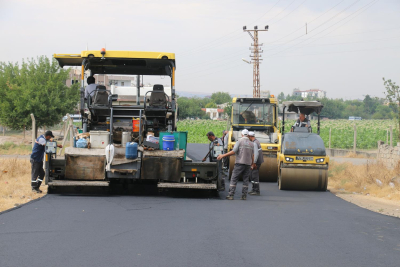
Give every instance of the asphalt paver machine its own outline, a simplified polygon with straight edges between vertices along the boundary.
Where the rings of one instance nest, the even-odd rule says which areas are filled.
[[[54,157],[46,154],[46,183],[50,188],[66,186],[103,186],[107,187],[111,184],[155,183],[160,190],[171,188],[184,188],[218,190],[221,186],[221,178],[218,171],[218,165],[214,162],[208,163],[194,162],[186,157],[187,132],[177,132],[176,119],[177,108],[175,90],[175,73],[176,67],[175,54],[162,52],[116,51],[108,51],[102,49],[97,51],[83,51],[79,54],[55,54],[54,58],[58,61],[60,66],[77,66],[81,68],[80,112],[82,116],[82,135],[90,138],[91,148],[66,147],[64,157]],[[96,74],[113,75],[147,75],[169,77],[171,91],[166,93],[163,85],[156,85],[149,91],[140,93],[140,84],[131,90],[136,90],[136,97],[114,94],[107,88],[105,84],[97,86],[90,96],[86,97],[85,92],[84,74],[91,76]],[[127,157],[126,150],[120,136],[126,133],[130,141],[134,141],[137,146],[137,157]],[[167,151],[162,149],[162,136],[166,134],[176,136],[174,146]],[[154,138],[160,140],[158,144],[149,147],[144,145],[150,135]]]

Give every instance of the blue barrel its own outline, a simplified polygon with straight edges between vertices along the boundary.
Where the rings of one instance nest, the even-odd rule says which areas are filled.
[[[80,138],[82,139],[77,140],[76,145],[77,148],[87,148],[88,144],[87,145],[87,140],[84,138]]]
[[[126,143],[126,156],[125,154],[126,159],[136,159],[138,155],[137,155],[138,153],[137,152],[138,144],[134,142],[130,142]]]
[[[174,135],[164,135],[162,139],[163,141],[163,150],[168,150],[166,151],[173,150],[174,150],[174,144],[175,140]]]

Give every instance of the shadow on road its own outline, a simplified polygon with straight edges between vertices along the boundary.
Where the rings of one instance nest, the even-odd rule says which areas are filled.
[[[126,196],[155,196],[175,198],[184,198],[197,199],[212,198],[219,199],[219,193],[214,190],[205,190],[183,189],[167,189],[163,188],[161,191],[155,184],[112,184],[108,187],[79,187],[75,186],[71,187],[67,187],[49,188],[49,194],[57,194],[65,196],[112,196],[119,196],[117,195]]]

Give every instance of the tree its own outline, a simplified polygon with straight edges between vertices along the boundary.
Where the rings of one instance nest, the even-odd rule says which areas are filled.
[[[32,59],[22,62],[21,68],[16,64],[0,62],[0,120],[2,124],[13,129],[21,129],[31,124],[30,113],[35,115],[37,127],[50,126],[59,123],[65,114],[73,111],[79,100],[79,84],[75,84],[68,88],[65,84],[69,74],[69,70],[60,68],[56,60],[51,60],[44,56],[40,56],[36,60]]]
[[[206,107],[204,108],[217,108],[217,107],[216,103],[212,102],[210,102],[204,106]]]
[[[211,95],[211,99],[212,99],[214,103],[219,104],[227,103],[232,101],[232,99],[229,93],[223,92],[216,92]]]
[[[386,87],[386,91],[385,94],[388,101],[392,104],[394,104],[398,106],[398,118],[399,130],[400,128],[400,107],[399,109],[400,101],[400,90],[398,85],[390,79],[386,80],[383,78],[385,89]],[[400,130],[399,132],[399,140],[400,138]]]
[[[282,92],[277,96],[279,97],[277,97],[280,102],[284,101],[285,100],[285,96],[283,92]]]
[[[232,113],[232,102],[229,102],[225,108],[224,109],[224,114],[226,114],[228,118],[230,118]]]

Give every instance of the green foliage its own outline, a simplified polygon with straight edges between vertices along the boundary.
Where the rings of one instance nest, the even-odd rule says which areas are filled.
[[[400,127],[400,107],[399,109],[400,103],[400,88],[394,81],[393,83],[391,79],[386,80],[383,78],[385,89],[386,87],[386,90],[385,94],[387,99],[393,107],[393,105],[396,105],[398,107],[397,114],[398,114],[397,121],[398,119],[398,124]],[[400,138],[400,131],[399,133],[399,140]]]
[[[52,60],[42,55],[35,60],[22,61],[21,67],[17,64],[0,62],[0,120],[3,125],[13,129],[21,129],[25,124],[28,128],[31,124],[30,114],[34,113],[37,127],[50,126],[59,123],[62,117],[67,113],[71,113],[78,102],[79,98],[79,85],[75,84],[69,88],[65,84],[65,80],[68,78],[69,70],[60,68],[56,60]]]
[[[211,95],[211,99],[214,103],[218,104],[222,104],[227,103],[232,101],[232,99],[228,92],[216,92]]]
[[[213,131],[217,137],[222,137],[222,131],[226,129],[227,121],[205,120],[182,120],[177,123],[177,127],[179,131],[188,131],[188,143],[210,143],[206,135],[208,131]]]
[[[209,103],[205,105],[205,108],[217,108],[217,104],[213,102],[209,102]]]
[[[185,97],[180,97],[177,99],[178,107],[178,118],[180,119],[193,118],[206,118],[207,116],[205,112],[200,109],[206,106],[204,99],[196,97],[191,98]],[[210,101],[206,100],[208,104],[208,102]]]
[[[393,143],[396,144],[399,140],[398,136],[399,130],[396,126],[396,120],[366,120],[356,121],[341,119],[337,120],[321,120],[320,135],[323,140],[326,147],[329,147],[329,129],[331,129],[331,148],[352,149],[354,140],[354,124],[356,124],[357,130],[357,149],[377,149],[377,142],[381,140],[386,142],[387,132],[392,125],[393,129]],[[285,121],[285,132],[289,132],[291,127],[295,122],[295,120]],[[314,132],[317,133],[317,120],[311,120],[311,124]]]
[[[230,118],[232,113],[232,102],[230,101],[224,109],[224,114],[228,115],[227,116],[227,118]]]

